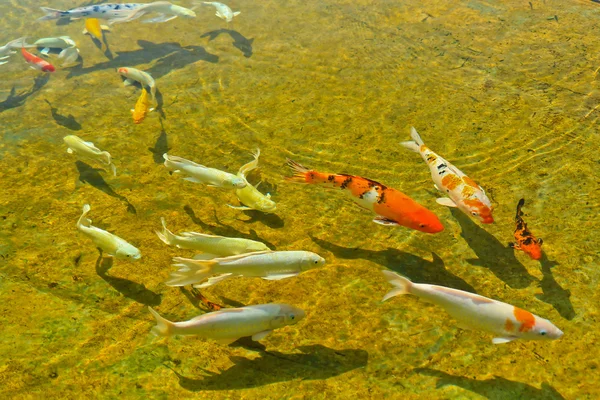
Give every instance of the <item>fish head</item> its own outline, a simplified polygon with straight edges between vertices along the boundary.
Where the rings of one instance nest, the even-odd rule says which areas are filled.
[[[276,203],[266,196],[262,196],[262,197],[257,203],[258,208],[257,209],[263,212],[268,213],[272,213],[276,211]]]
[[[231,187],[237,189],[241,189],[247,186],[247,181],[244,179],[239,177],[235,177],[228,181],[227,183],[231,185]]]
[[[301,268],[302,270],[306,270],[318,267],[324,265],[326,262],[326,260],[317,254],[310,252],[306,251],[304,256],[302,258],[301,264]]]
[[[178,16],[184,17],[195,18],[196,17],[196,13],[192,10],[184,7],[173,5],[171,5],[171,10]]]
[[[271,328],[278,328],[290,325],[293,325],[297,323],[305,317],[305,313],[302,309],[286,304],[278,304],[279,308],[278,312],[271,321]]]
[[[127,243],[120,246],[115,253],[115,257],[121,259],[133,260],[137,260],[141,258],[141,254],[140,250],[133,246]]]
[[[523,338],[531,340],[555,340],[560,338],[563,336],[563,332],[551,322],[549,320],[537,317],[536,318],[535,324],[532,329],[523,335]]]
[[[473,199],[467,199],[460,201],[458,205],[461,210],[467,214],[477,219],[481,222],[485,224],[490,224],[494,222],[492,214],[492,208],[488,198],[488,201],[483,201],[478,198]],[[484,195],[486,199],[487,197]]]
[[[128,68],[124,67],[120,67],[122,68],[118,68],[117,71],[119,74],[124,75],[128,74]]]
[[[422,209],[417,212],[412,220],[410,224],[410,228],[423,232],[433,234],[438,233],[444,230],[444,226],[436,215],[432,212],[427,209]]]
[[[55,72],[55,67],[53,65],[49,64],[45,65],[41,68],[42,73],[43,72]]]

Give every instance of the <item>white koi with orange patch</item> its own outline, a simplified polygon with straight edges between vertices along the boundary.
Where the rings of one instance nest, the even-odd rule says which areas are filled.
[[[383,301],[402,294],[413,294],[424,300],[442,307],[451,316],[459,322],[461,328],[487,331],[499,335],[491,341],[495,344],[504,343],[517,339],[532,340],[550,340],[560,338],[564,333],[549,321],[512,305],[471,293],[441,286],[413,283],[408,279],[390,271],[382,271],[386,278],[395,288],[384,296]]]
[[[411,127],[411,137],[413,141],[402,142],[401,145],[411,150],[420,154],[430,168],[431,173],[436,189],[448,195],[450,198],[439,198],[436,200],[439,204],[450,207],[457,207],[466,214],[477,218],[483,223],[488,224],[494,222],[492,215],[492,208],[491,203],[484,190],[475,182],[452,164],[437,154],[427,147],[414,127]]]

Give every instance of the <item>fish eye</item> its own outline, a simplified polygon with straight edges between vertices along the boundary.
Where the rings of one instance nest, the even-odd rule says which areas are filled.
[[[548,333],[544,330],[542,330],[541,332],[540,330],[540,335],[544,336]]]
[[[318,264],[318,260],[316,260],[315,259],[314,264]]]
[[[470,213],[474,216],[478,216],[478,214],[479,213],[475,212]]]
[[[294,314],[290,314],[290,319],[293,320],[295,319],[295,315]]]
[[[419,226],[420,228],[424,228],[427,226],[424,224],[420,224]]]

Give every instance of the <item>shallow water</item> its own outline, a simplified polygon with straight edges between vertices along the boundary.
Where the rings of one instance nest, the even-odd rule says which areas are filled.
[[[106,37],[110,52],[98,49],[88,36],[82,36],[83,20],[66,25],[33,21],[42,14],[35,1],[0,1],[0,43],[26,35],[32,38],[69,35],[78,43],[84,64],[47,75],[28,69],[18,53],[0,68],[0,179],[0,292],[2,339],[0,346],[0,398],[18,398],[287,398],[592,399],[600,397],[597,383],[600,298],[598,290],[598,120],[600,116],[598,81],[600,42],[594,38],[600,5],[585,1],[482,2],[310,1],[230,2],[231,9],[243,11],[230,25],[214,16],[213,8],[197,8],[197,18],[152,25],[135,22],[115,25]],[[170,320],[186,320],[205,311],[189,291],[165,286],[172,256],[191,256],[193,252],[167,247],[153,234],[163,216],[174,233],[186,230],[261,240],[276,250],[310,250],[326,258],[326,266],[280,282],[238,277],[202,291],[211,300],[229,306],[284,302],[304,309],[308,316],[298,324],[278,330],[257,344],[245,339],[228,347],[193,337],[158,339],[148,333],[155,322],[145,307],[151,305]],[[379,271],[387,267],[416,281],[471,291],[518,306],[552,321],[566,333],[560,340],[492,345],[490,334],[463,330],[440,308],[408,296],[379,303],[390,287]],[[399,189],[438,214],[446,230],[435,235],[371,223],[372,216],[339,192],[285,182],[287,156],[318,170],[365,176]],[[495,224],[485,226],[456,211],[437,205],[429,171],[419,156],[398,146],[409,137],[409,126],[415,126],[429,146],[459,167],[487,190],[495,206]],[[169,175],[161,164],[164,151],[234,173],[260,147],[260,170],[249,177],[278,202],[276,214],[234,211],[225,204],[238,204],[233,193],[187,182]],[[116,233],[142,249],[142,259],[133,263],[100,257],[90,240],[74,228],[84,203],[90,203],[93,224]],[[159,87],[162,112],[152,112],[141,125],[133,124],[130,111],[141,91],[123,86],[115,68],[129,65],[151,73]],[[540,263],[506,246],[513,238],[515,205],[524,196],[526,219],[535,235],[544,239],[544,257]],[[112,153],[117,167],[117,177],[67,153],[61,138],[72,133]],[[79,4],[59,1],[42,4],[67,9]]]

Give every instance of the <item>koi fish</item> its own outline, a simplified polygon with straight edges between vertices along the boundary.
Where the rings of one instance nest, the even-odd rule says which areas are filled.
[[[103,40],[103,31],[110,31],[109,27],[105,25],[101,25],[97,18],[85,18],[85,27],[82,33],[85,34],[89,34],[93,38],[99,41]]]
[[[67,152],[70,154],[77,154],[83,157],[100,162],[110,167],[115,177],[116,175],[116,168],[111,159],[111,155],[106,151],[102,151],[96,147],[93,142],[87,142],[74,135],[69,135],[62,138],[68,147]]]
[[[227,345],[243,337],[251,336],[254,341],[262,340],[274,330],[282,327],[296,324],[305,317],[304,310],[285,304],[270,303],[266,304],[249,306],[238,308],[229,308],[200,315],[188,321],[178,322],[172,322],[162,317],[149,306],[149,310],[156,319],[157,325],[150,330],[155,336],[195,335],[207,339],[214,340],[223,345]]]
[[[92,221],[85,217],[90,210],[89,204],[85,204],[83,208],[83,212],[76,225],[78,229],[92,239],[92,240],[96,246],[108,254],[116,258],[123,259],[137,260],[141,258],[141,253],[138,249],[121,238],[111,233],[91,225]]]
[[[540,260],[542,256],[542,251],[541,247],[544,241],[540,238],[536,238],[528,229],[527,225],[522,218],[524,214],[521,209],[525,202],[523,198],[518,202],[515,220],[516,222],[516,228],[514,232],[516,243],[509,243],[509,246],[517,250],[521,250],[527,254],[531,258],[535,260]]]
[[[31,68],[44,72],[54,72],[55,68],[53,65],[39,57],[36,56],[25,50],[25,48],[21,48],[21,52],[24,58]]]
[[[257,188],[260,183],[254,186],[249,183],[246,178],[247,174],[258,166],[258,159],[260,155],[260,149],[257,149],[253,155],[254,156],[254,160],[242,166],[236,175],[245,182],[246,186],[242,188],[237,188],[236,193],[238,199],[244,206],[235,206],[228,204],[229,207],[240,210],[257,210],[267,213],[271,213],[276,210],[276,206],[275,202],[271,200],[271,194],[262,195]]]
[[[295,174],[285,179],[290,181],[313,184],[329,187],[339,188],[351,196],[352,200],[360,206],[377,214],[373,221],[378,224],[402,226],[428,233],[440,233],[444,228],[436,215],[403,193],[395,189],[391,188],[369,179],[352,175],[324,173],[309,169],[288,158],[287,163]]]
[[[65,11],[44,7],[40,8],[47,14],[36,21],[42,21],[66,18],[72,19],[87,18],[96,18],[108,20],[122,18],[126,17],[138,8],[144,5],[139,3],[127,3],[123,4],[107,3],[105,4],[93,5],[75,8]]]
[[[199,291],[196,289],[192,289],[192,294],[206,306],[209,310],[214,311],[218,311],[224,308],[226,308],[225,307],[216,303],[212,302]]]
[[[122,67],[118,68],[118,72],[121,76],[125,77],[124,84],[126,86],[131,85],[135,81],[139,82],[143,87],[145,86],[149,87],[152,94],[152,98],[155,99],[156,97],[156,85],[154,80],[151,75],[143,71],[130,67]]]
[[[177,236],[167,229],[165,219],[161,217],[163,232],[155,231],[161,241],[169,245],[173,245],[179,248],[200,251],[205,258],[225,257],[239,254],[270,250],[266,245],[260,242],[241,238],[232,238],[205,234],[194,232],[183,232]]]
[[[17,52],[13,49],[25,47],[30,46],[25,44],[24,37],[10,41],[5,45],[0,47],[0,60],[4,60],[10,57],[11,54],[15,54]],[[9,61],[0,61],[0,65],[7,63]]]
[[[148,93],[144,87],[140,96],[136,102],[134,109],[131,109],[133,119],[135,124],[139,124],[145,119],[149,112],[153,111],[155,108],[150,108],[152,104],[150,99],[148,97]]]
[[[164,166],[170,171],[183,175],[187,175],[184,180],[196,183],[201,183],[213,187],[217,187],[227,189],[240,189],[245,187],[248,183],[243,179],[230,173],[213,168],[209,168],[177,156],[171,156],[165,153],[162,157],[165,159]]]
[[[152,3],[144,4],[139,7],[130,14],[129,15],[125,15],[121,18],[114,19],[109,22],[110,24],[122,22],[128,22],[138,18],[148,13],[154,12],[159,14],[157,17],[142,21],[144,23],[163,23],[174,19],[180,16],[183,17],[194,18],[197,16],[193,10],[184,7],[178,6],[166,1],[158,1]]]
[[[74,41],[68,36],[57,37],[43,38],[38,40],[32,45],[29,47],[35,47],[42,48],[40,53],[46,56],[50,53],[51,49],[59,49],[61,50],[58,57],[64,60],[63,65],[69,64],[75,62],[79,56],[79,51]]]
[[[179,257],[173,258],[175,267],[182,267],[176,272],[170,274],[171,279],[165,283],[169,286],[184,286],[188,284],[195,284],[209,278],[207,282],[193,287],[201,288],[211,286],[218,282],[237,276],[254,277],[260,277],[266,280],[279,280],[299,275],[303,271],[320,266],[325,264],[325,260],[317,254],[306,251],[273,251],[269,250],[207,260],[201,259],[190,259]],[[212,278],[208,277],[219,274]]]
[[[414,283],[392,271],[382,271],[386,278],[395,288],[386,294],[382,301],[404,294],[413,294],[425,301],[435,304],[445,309],[447,313],[459,322],[459,327],[466,329],[482,330],[499,335],[491,341],[495,344],[510,342],[516,339],[533,340],[545,340],[559,339],[564,333],[549,321],[526,311],[508,304],[471,293],[441,286]]]
[[[227,22],[231,22],[233,18],[234,17],[240,14],[242,12],[236,11],[238,12],[233,12],[230,7],[222,3],[218,2],[203,2],[203,4],[207,5],[211,5],[215,7],[216,11],[216,16],[226,21]]]
[[[494,222],[492,215],[492,208],[491,203],[485,192],[480,186],[449,162],[429,149],[424,143],[414,127],[411,127],[411,137],[413,141],[402,142],[401,145],[415,152],[419,153],[429,166],[436,189],[448,195],[450,198],[438,198],[436,203],[449,207],[457,207],[466,214],[478,218],[483,224],[489,224]]]

